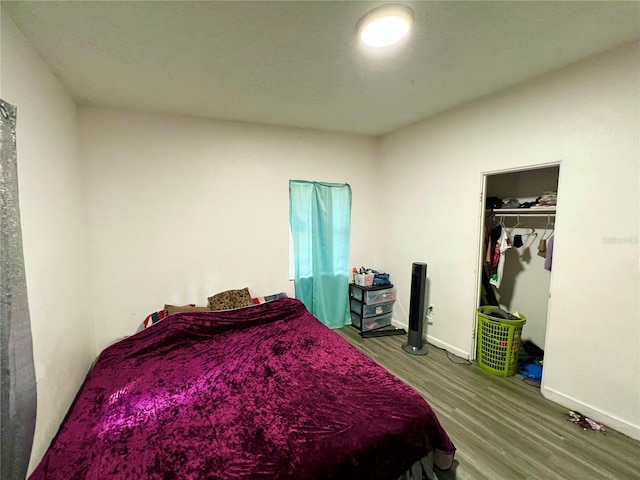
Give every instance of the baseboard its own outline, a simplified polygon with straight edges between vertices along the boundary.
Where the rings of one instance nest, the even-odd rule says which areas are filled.
[[[444,349],[449,352],[459,357],[469,360],[470,356],[469,352],[466,352],[438,339],[429,335],[425,335],[422,340],[438,348]],[[408,325],[402,323],[392,318],[392,325],[397,328],[403,328],[408,330]]]
[[[394,318],[392,318],[391,323],[394,327],[398,328],[402,328],[406,330],[408,329],[408,326],[398,321]]]
[[[636,440],[640,440],[640,426],[631,424],[626,421],[592,406],[584,403],[551,388],[545,387],[543,383],[541,387],[541,392],[544,397],[569,409],[577,411],[608,427],[632,438]]]
[[[470,356],[470,353],[453,346],[434,337],[429,335],[426,336],[426,341],[434,346],[445,350],[459,357],[469,360]]]

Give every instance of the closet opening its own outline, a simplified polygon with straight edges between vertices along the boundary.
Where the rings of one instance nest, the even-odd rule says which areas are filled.
[[[536,374],[535,380],[541,382],[544,369],[544,356],[550,299],[551,278],[553,269],[553,249],[560,168],[560,162],[517,169],[486,172],[482,173],[480,203],[481,216],[478,248],[476,309],[474,313],[472,356],[482,367],[487,365],[486,357],[487,329],[479,331],[478,308],[489,305],[493,306],[497,315],[515,314],[514,319],[520,314],[527,318],[520,334],[520,343],[514,347],[507,357],[516,357],[517,366],[513,364],[514,360],[505,360],[511,365],[503,376],[508,376],[528,362],[543,365],[539,368],[526,368],[526,374]],[[486,344],[478,346],[484,338]]]

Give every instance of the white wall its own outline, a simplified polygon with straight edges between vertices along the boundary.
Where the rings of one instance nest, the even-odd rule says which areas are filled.
[[[30,471],[35,467],[55,434],[94,358],[95,352],[93,327],[88,314],[91,310],[88,300],[83,201],[83,188],[76,105],[19,31],[6,13],[1,20],[2,75],[1,80],[2,98],[17,107],[17,150],[22,229],[38,398],[37,419]]]
[[[376,228],[380,226],[377,213],[375,182],[378,173],[373,165],[377,143],[375,139],[359,136],[221,122],[202,119],[81,107],[81,128],[87,167],[90,257],[91,261],[91,305],[95,312],[97,345],[99,349],[119,338],[134,333],[146,314],[163,307],[165,303],[206,305],[208,296],[226,289],[248,287],[255,296],[285,291],[293,297],[293,284],[288,279],[288,179],[300,179],[350,183],[353,192],[351,257],[354,265],[375,263]]]
[[[434,320],[427,333],[432,341],[464,356],[471,351],[475,306],[477,251],[480,213],[480,173],[562,160],[549,319],[542,393],[546,396],[590,415],[635,438],[640,438],[640,343],[638,253],[640,133],[639,96],[640,67],[638,42],[586,61],[383,137],[380,144],[381,175],[385,178],[386,200],[381,206],[389,229],[381,238],[380,266],[396,275],[399,292],[398,312],[408,313],[409,266],[413,260],[429,263],[429,302],[436,305]]]

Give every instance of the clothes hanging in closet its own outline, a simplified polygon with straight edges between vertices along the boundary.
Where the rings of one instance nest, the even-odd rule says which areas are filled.
[[[489,273],[490,283],[497,288],[499,288],[502,279],[505,259],[505,252],[512,246],[511,241],[508,237],[506,230],[500,226],[496,226],[491,232],[490,237],[491,241],[487,252],[490,259],[489,266]]]
[[[551,271],[552,269],[553,246],[554,244],[554,236],[552,235],[547,241],[546,250],[546,254],[545,258],[544,267],[547,270]]]
[[[543,258],[546,258],[547,252],[547,246],[546,241],[545,239],[541,239],[539,243],[537,255]]]

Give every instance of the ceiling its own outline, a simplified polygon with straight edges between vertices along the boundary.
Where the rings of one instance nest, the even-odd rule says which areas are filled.
[[[236,121],[357,133],[377,136],[640,37],[640,2],[404,2],[415,10],[415,25],[410,38],[399,47],[380,52],[358,44],[354,26],[362,15],[382,2],[277,1],[243,2],[138,1],[18,2],[2,1],[4,12],[8,13],[79,104],[182,114]]]

